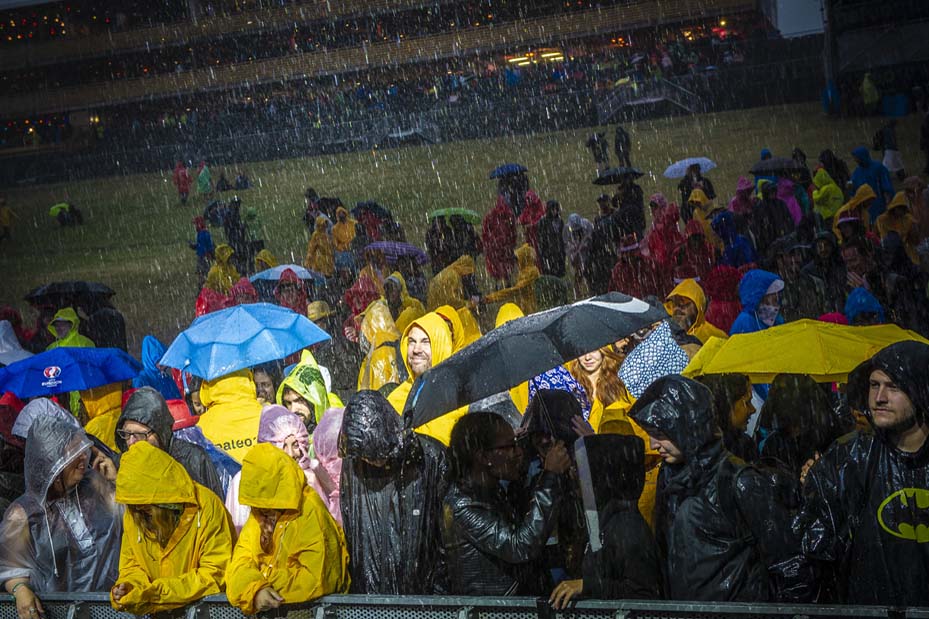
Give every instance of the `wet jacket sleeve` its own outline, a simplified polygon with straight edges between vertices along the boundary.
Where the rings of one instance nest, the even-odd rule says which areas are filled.
[[[539,556],[556,520],[556,503],[560,496],[561,481],[558,476],[545,472],[541,476],[532,496],[527,512],[520,522],[514,523],[487,504],[468,500],[459,501],[450,506],[456,532],[482,552],[498,558],[508,563],[525,563]]]
[[[202,531],[196,536],[201,543],[190,551],[197,553],[195,569],[179,574],[156,578],[151,581],[127,544],[122,544],[120,555],[120,577],[118,582],[127,582],[134,587],[120,601],[121,608],[136,615],[156,613],[176,609],[208,595],[217,594],[223,590],[225,575],[232,549],[232,529],[230,519],[218,499],[205,504],[203,510],[197,516],[199,524],[195,523]],[[126,533],[130,535],[130,523],[126,522]],[[127,513],[125,519],[132,520]]]

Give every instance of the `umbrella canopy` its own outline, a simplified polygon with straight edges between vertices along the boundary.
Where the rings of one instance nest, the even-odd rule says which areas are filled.
[[[285,270],[290,269],[302,280],[312,280],[315,282],[325,283],[325,277],[321,274],[307,269],[301,266],[292,264],[286,264],[264,270],[249,277],[250,282],[255,282],[261,280],[278,281]]]
[[[637,179],[645,174],[635,167],[626,167],[620,166],[607,169],[596,178],[592,183],[596,185],[610,185],[619,184],[623,178],[630,176]]]
[[[361,213],[365,212],[369,212],[376,216],[377,218],[385,220],[392,220],[393,216],[390,210],[374,201],[361,201],[363,202],[358,202],[351,212],[356,217],[360,217]]]
[[[517,163],[505,163],[492,170],[489,176],[490,179],[494,179],[503,177],[516,175],[527,172],[529,168]]]
[[[389,262],[393,263],[400,257],[411,257],[415,258],[418,264],[424,264],[430,261],[427,255],[421,248],[408,243],[393,241],[378,241],[365,246],[365,251],[371,250],[382,252]]]
[[[716,167],[716,164],[711,160],[705,157],[697,157],[693,158],[686,158],[672,164],[665,170],[664,175],[666,178],[673,179],[683,178],[687,174],[687,170],[693,165],[699,165],[701,174],[705,174]]]
[[[898,341],[914,340],[929,344],[929,340],[893,324],[870,326],[850,326],[804,319],[752,333],[735,335],[725,340],[712,339],[696,354],[682,374],[690,377],[706,374],[739,373],[747,375],[756,383],[770,383],[779,373],[807,374],[818,382],[845,382],[849,372],[883,348]]]
[[[69,302],[76,297],[86,298],[91,297],[98,297],[109,298],[116,294],[111,288],[101,283],[82,281],[62,281],[46,284],[38,287],[29,292],[23,299],[34,305],[52,304],[56,305],[63,301]]]
[[[10,321],[3,319],[0,323],[0,366],[9,365],[13,363],[33,356],[31,352],[24,350],[20,344]]]
[[[666,313],[630,296],[614,292],[513,320],[495,329],[424,374],[412,390],[406,408],[411,409],[414,428],[462,406],[508,389],[575,358],[626,337],[667,317]]]
[[[793,172],[804,171],[805,167],[793,159],[780,157],[782,158],[772,158],[759,161],[751,167],[750,173],[754,175],[776,175]]]
[[[58,203],[52,206],[49,211],[50,216],[55,217],[62,211],[69,209],[69,204],[65,202],[61,202],[63,203]]]
[[[451,208],[445,208],[436,210],[429,213],[428,217],[430,220],[439,217],[446,217],[446,218],[457,215],[461,217],[467,222],[471,224],[477,224],[481,222],[482,218],[480,214],[470,209],[458,207],[453,207]]]
[[[241,305],[207,314],[198,318],[173,341],[159,364],[187,371],[206,380],[211,380],[241,369],[280,359],[304,348],[330,339],[329,335],[307,318],[283,307],[266,303]]]
[[[89,348],[59,347],[13,363],[0,370],[0,392],[9,390],[21,398],[48,396],[71,391],[78,391],[131,379],[138,375],[142,367],[139,362],[122,350],[114,348]]]

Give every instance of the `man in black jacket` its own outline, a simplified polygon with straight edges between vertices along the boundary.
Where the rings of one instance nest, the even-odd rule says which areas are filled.
[[[340,438],[340,453],[343,459],[340,493],[343,524],[350,559],[351,593],[405,595],[437,594],[445,592],[447,584],[440,529],[442,502],[446,489],[447,466],[443,446],[435,439],[403,430],[401,418],[383,395],[367,390],[355,393],[345,408]]]
[[[822,588],[819,601],[878,605],[929,606],[929,432],[929,346],[915,341],[904,341],[886,347],[850,373],[848,386],[849,404],[865,413],[874,433],[853,432],[839,439],[809,470],[803,481],[804,505],[793,526],[801,536],[804,557],[818,568],[821,583],[828,585],[827,576],[834,580],[834,586]]]
[[[712,394],[705,386],[679,375],[668,375],[653,382],[631,408],[629,416],[649,434],[651,446],[664,458],[658,482],[654,522],[659,549],[665,553],[665,579],[668,597],[680,600],[760,602],[795,598],[803,593],[802,582],[786,581],[786,575],[797,578],[799,548],[790,528],[791,515],[785,505],[780,504],[773,484],[762,472],[734,456],[724,449],[714,414]]]

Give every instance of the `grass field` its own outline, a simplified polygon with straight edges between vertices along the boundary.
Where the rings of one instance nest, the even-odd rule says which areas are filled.
[[[165,172],[9,190],[6,194],[16,216],[12,242],[0,245],[0,270],[3,274],[0,302],[20,307],[29,321],[33,317],[21,297],[40,283],[65,279],[85,279],[107,283],[118,292],[114,303],[127,316],[131,350],[138,351],[143,334],[154,333],[167,343],[191,321],[196,293],[195,259],[186,242],[195,236],[190,219],[202,209],[203,202],[194,198],[181,207],[171,180],[169,163],[165,161]],[[592,218],[601,188],[591,184],[595,167],[583,143],[593,128],[524,136],[310,158],[278,160],[244,165],[256,188],[241,193],[244,207],[258,206],[269,247],[282,260],[301,263],[307,238],[301,219],[304,189],[311,185],[322,195],[338,196],[347,204],[371,198],[391,208],[413,242],[421,242],[426,227],[425,213],[439,207],[462,206],[484,212],[494,204],[495,182],[487,180],[488,171],[501,163],[515,160],[529,167],[532,186],[544,200],[558,198],[566,215],[575,211]],[[677,201],[676,182],[660,177],[667,164],[688,156],[709,156],[720,166],[710,174],[720,199],[728,201],[737,180],[757,159],[761,146],[787,157],[794,146],[800,146],[813,162],[821,149],[831,148],[845,157],[852,147],[869,142],[881,119],[825,119],[816,103],[632,123],[626,126],[633,138],[633,163],[650,174],[639,181],[647,196],[658,190]],[[905,160],[914,171],[918,162],[918,118],[912,115],[899,123],[898,137]],[[71,200],[83,210],[84,226],[62,230],[48,214],[49,206],[60,200]],[[214,241],[222,242],[222,231],[213,229]]]

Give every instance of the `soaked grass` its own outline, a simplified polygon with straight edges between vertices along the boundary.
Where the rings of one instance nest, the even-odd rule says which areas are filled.
[[[191,320],[196,293],[195,256],[186,243],[195,236],[190,219],[201,211],[204,202],[193,197],[186,206],[179,205],[167,166],[165,172],[9,190],[8,200],[17,216],[13,243],[0,245],[0,301],[28,309],[21,297],[36,284],[63,279],[87,279],[107,283],[117,291],[116,305],[127,317],[132,349],[137,351],[143,334],[154,333],[168,343]],[[311,185],[322,195],[338,196],[347,204],[371,198],[391,208],[413,242],[422,242],[427,213],[435,208],[461,206],[484,212],[494,204],[495,182],[487,180],[488,171],[503,162],[518,161],[529,167],[532,185],[544,200],[558,198],[565,213],[578,212],[592,218],[601,188],[591,184],[595,167],[583,144],[591,129],[331,156],[263,162],[245,166],[256,188],[240,193],[244,207],[258,207],[270,249],[281,259],[301,263],[308,237],[301,221],[304,189]],[[757,159],[762,146],[781,156],[800,146],[812,160],[826,147],[845,154],[857,145],[869,143],[880,119],[826,119],[815,103],[631,123],[627,127],[633,139],[633,164],[650,173],[640,181],[647,196],[658,190],[677,201],[676,182],[660,177],[667,164],[688,156],[709,156],[720,166],[710,174],[721,200],[729,200],[737,180]],[[85,214],[84,226],[61,230],[47,212],[53,203],[66,199],[75,202]],[[905,160],[916,169],[918,120],[915,115],[901,121],[897,134]],[[222,242],[222,231],[213,229],[215,241]]]

